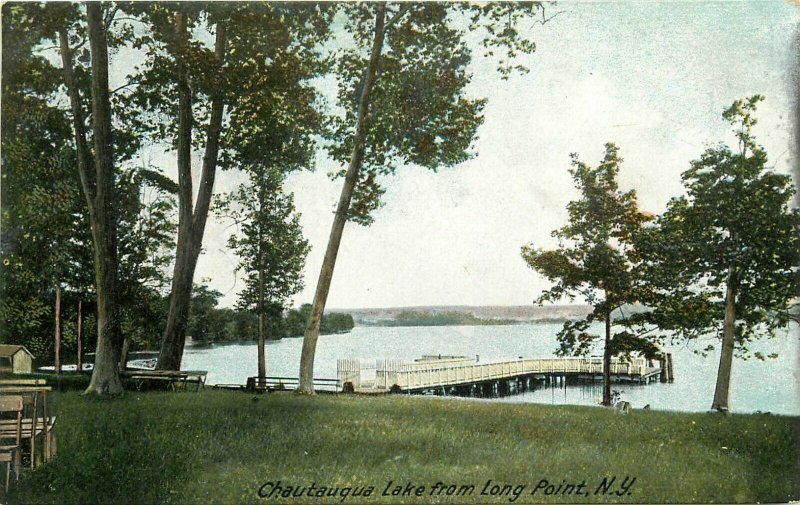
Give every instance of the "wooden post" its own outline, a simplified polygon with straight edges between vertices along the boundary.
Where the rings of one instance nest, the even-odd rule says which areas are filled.
[[[54,368],[55,374],[61,374],[61,369],[60,350],[61,344],[61,328],[60,317],[61,295],[61,290],[60,285],[56,285],[55,300],[55,347]]]
[[[77,371],[81,373],[83,364],[82,361],[82,302],[80,299],[78,303],[77,326]]]
[[[124,337],[122,349],[120,355],[120,360],[118,366],[120,371],[125,371],[127,368],[128,354],[130,342],[129,339],[126,337]]]
[[[667,357],[667,365],[669,377],[668,381],[671,383],[674,381],[674,370],[673,365],[672,354],[668,352]]]

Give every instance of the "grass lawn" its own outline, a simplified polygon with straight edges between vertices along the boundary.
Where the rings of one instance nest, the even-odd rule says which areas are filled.
[[[223,504],[230,503],[383,503],[680,502],[782,502],[800,499],[800,418],[766,415],[691,414],[638,411],[625,415],[599,408],[495,403],[420,397],[298,396],[287,394],[254,395],[223,390],[197,393],[128,393],[116,401],[81,397],[72,391],[52,395],[57,416],[58,458],[25,476],[8,498],[10,503],[31,504],[149,503]],[[319,491],[337,495],[318,498]],[[301,497],[282,497],[290,493],[303,493]]]

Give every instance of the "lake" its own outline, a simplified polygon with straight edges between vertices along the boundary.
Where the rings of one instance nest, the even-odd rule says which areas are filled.
[[[555,334],[561,327],[561,323],[531,323],[515,325],[492,326],[380,327],[360,326],[345,334],[320,336],[316,352],[315,378],[336,378],[336,361],[340,358],[360,358],[366,361],[385,358],[397,358],[409,361],[426,354],[479,356],[481,360],[551,357],[556,346]],[[751,347],[766,354],[778,353],[780,358],[763,361],[734,359],[732,387],[730,406],[734,412],[769,412],[800,416],[800,340],[796,327],[777,338],[758,342]],[[673,354],[675,374],[674,383],[642,385],[614,382],[611,387],[636,409],[650,403],[652,409],[701,412],[708,410],[712,402],[719,357],[718,351],[703,357],[693,352],[705,347],[709,342],[696,342],[691,344],[671,345],[665,349]],[[244,384],[247,377],[257,374],[257,345],[251,342],[208,346],[186,346],[182,368],[189,370],[208,370],[208,384]],[[598,383],[560,388],[544,388],[517,395],[483,401],[594,405],[598,404],[603,391]],[[297,377],[302,343],[302,337],[267,342],[266,349],[269,376]]]

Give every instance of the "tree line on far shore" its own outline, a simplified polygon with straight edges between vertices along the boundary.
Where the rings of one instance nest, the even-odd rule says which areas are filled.
[[[187,330],[187,335],[196,343],[214,343],[257,340],[259,333],[259,313],[238,308],[221,308],[216,306],[222,293],[203,286],[195,286],[193,293]],[[277,340],[282,338],[303,337],[311,310],[311,304],[304,304],[300,307],[286,310],[276,305],[268,314],[265,323],[266,331],[265,340]],[[324,314],[321,327],[321,334],[333,334],[349,332],[354,326],[353,316],[345,313],[333,312]]]
[[[375,326],[399,327],[414,326],[479,326],[518,324],[522,321],[511,319],[489,318],[480,318],[471,313],[456,311],[429,311],[405,310],[400,312],[391,319],[381,319],[370,323]]]

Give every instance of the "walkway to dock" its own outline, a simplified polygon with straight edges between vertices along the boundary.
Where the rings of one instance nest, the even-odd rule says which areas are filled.
[[[337,365],[337,375],[340,391],[348,381],[357,392],[376,392],[392,390],[398,392],[422,392],[439,389],[451,390],[456,394],[468,394],[477,386],[483,388],[487,385],[497,388],[523,389],[535,380],[587,381],[602,380],[603,368],[602,358],[519,358],[515,360],[490,361],[484,362],[461,356],[427,356],[412,362],[404,362],[400,360],[376,360],[373,365],[353,359],[339,359]],[[667,380],[660,363],[651,363],[645,358],[620,359],[615,357],[611,363],[611,380],[635,382],[646,384],[656,379]]]

